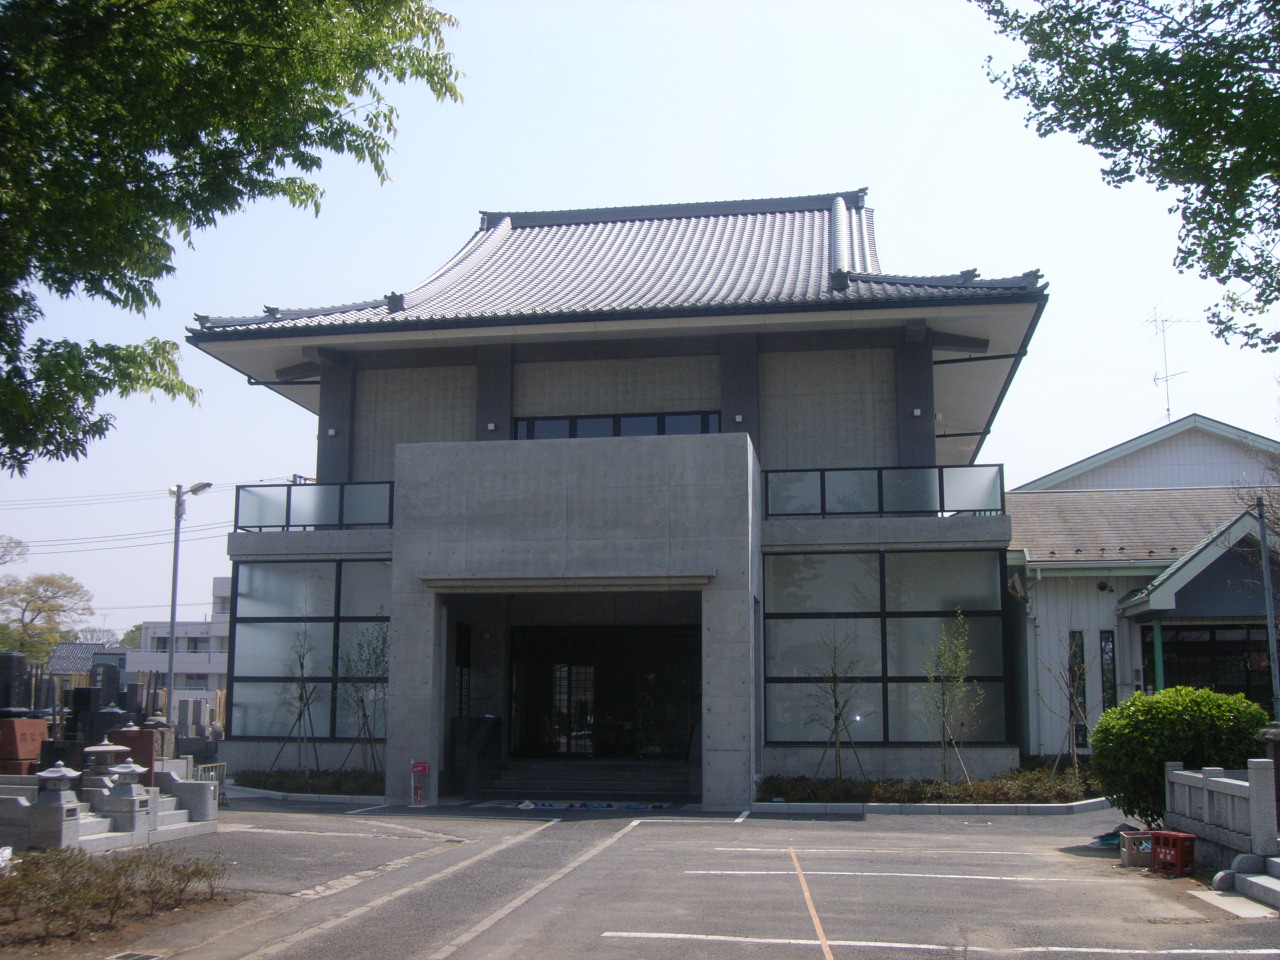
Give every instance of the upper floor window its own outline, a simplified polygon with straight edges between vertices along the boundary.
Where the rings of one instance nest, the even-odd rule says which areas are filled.
[[[521,418],[516,420],[516,439],[557,439],[572,438],[707,434],[720,433],[720,412],[683,412],[673,413]]]

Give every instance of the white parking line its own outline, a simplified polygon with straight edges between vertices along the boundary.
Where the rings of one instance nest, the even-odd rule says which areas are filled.
[[[1095,878],[1066,878],[1011,876],[925,874],[914,873],[855,871],[824,871],[806,870],[807,875],[814,876],[887,877],[907,878],[1025,882],[1056,883],[1083,883],[1090,882]],[[773,875],[792,876],[795,871],[773,870],[686,870],[684,874],[702,875],[741,876],[756,876]]]
[[[797,853],[829,853],[834,854],[855,853],[914,854],[921,852],[917,849],[895,848],[795,848]],[[979,849],[967,849],[945,850],[929,849],[929,855],[942,854],[1000,856],[1043,857],[1042,853],[1032,852]],[[787,853],[790,848],[772,848],[736,847],[712,847],[715,852],[738,852]]]
[[[1217,949],[1205,948],[1189,948],[1146,949],[1132,948],[1050,946],[1024,947],[991,947],[918,943],[907,943],[833,939],[828,941],[831,946],[926,952],[938,952],[962,955],[974,954],[995,955],[1069,955],[1159,957],[1280,957],[1280,948]],[[821,943],[818,939],[748,937],[676,933],[610,931],[600,934],[606,938],[672,940],[818,947]]]

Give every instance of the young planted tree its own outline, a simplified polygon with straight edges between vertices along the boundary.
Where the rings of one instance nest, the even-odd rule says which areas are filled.
[[[826,739],[815,770],[815,777],[819,776],[829,750],[833,758],[833,772],[836,779],[844,779],[842,752],[844,744],[848,742],[857,763],[861,779],[867,779],[854,740],[850,723],[859,720],[851,706],[857,683],[855,679],[858,658],[852,650],[852,642],[850,637],[837,638],[833,635],[823,642],[823,659],[812,676],[811,690],[809,698],[815,709],[805,723],[822,728]]]
[[[379,739],[385,727],[385,709],[386,679],[388,672],[388,622],[359,625],[356,629],[354,644],[343,649],[340,658],[340,672],[346,680],[339,687],[340,704],[356,719],[356,745],[360,746],[363,769],[375,773],[382,769]]]
[[[936,644],[925,658],[924,671],[927,681],[924,697],[926,708],[937,721],[940,777],[946,781],[953,780],[952,755],[958,764],[967,783],[970,779],[962,754],[963,739],[976,716],[985,694],[977,683],[968,679],[971,651],[968,625],[961,610],[957,607],[955,617],[942,627]]]

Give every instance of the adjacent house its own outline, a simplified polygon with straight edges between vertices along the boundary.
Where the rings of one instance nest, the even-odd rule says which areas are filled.
[[[836,676],[851,701],[839,727],[871,777],[936,774],[939,725],[927,708],[926,659],[942,627],[962,611],[974,646],[970,673],[986,694],[963,736],[972,773],[1014,767],[1027,713],[1024,608],[1006,589],[1010,520],[1004,511],[1002,469],[976,459],[1048,298],[1038,272],[988,281],[972,270],[925,278],[880,272],[871,211],[862,191],[784,199],[528,213],[483,212],[478,229],[447,264],[412,290],[319,309],[266,308],[260,317],[199,317],[189,342],[318,417],[316,484],[241,487],[229,547],[233,568],[228,761],[264,767],[293,739],[322,764],[342,764],[363,741],[385,739],[388,800],[406,803],[415,771],[426,803],[469,754],[477,728],[497,729],[497,750],[513,764],[557,758],[576,762],[576,781],[625,762],[686,770],[689,795],[709,808],[741,808],[764,773],[813,773],[831,742],[833,721],[821,708],[824,677]]]
[[[1252,507],[1256,495],[1276,486],[1280,443],[1203,416],[1190,415],[1009,491],[1005,501],[1014,526],[1009,568],[1027,599],[1029,660],[1026,685],[1035,694],[1022,745],[1028,753],[1048,755],[1088,746],[1088,731],[1100,712],[1135,693],[1184,684],[1243,694],[1271,709],[1272,677],[1259,558],[1259,519]],[[1268,539],[1273,558],[1280,540],[1273,530]]]

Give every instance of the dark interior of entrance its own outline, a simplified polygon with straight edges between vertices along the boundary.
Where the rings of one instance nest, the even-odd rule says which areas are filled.
[[[509,753],[513,758],[688,759],[698,718],[700,679],[700,627],[695,626],[512,627],[510,637],[511,724]]]

